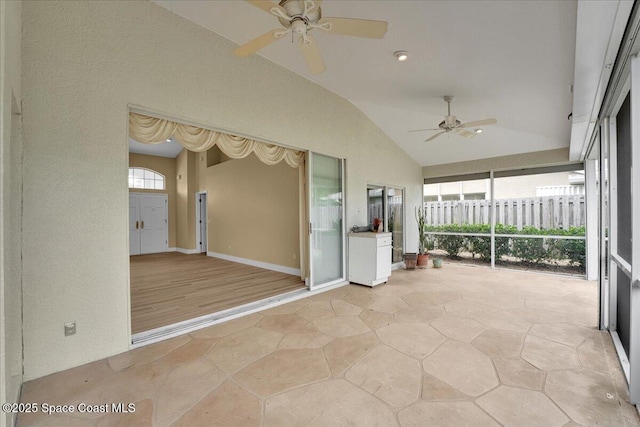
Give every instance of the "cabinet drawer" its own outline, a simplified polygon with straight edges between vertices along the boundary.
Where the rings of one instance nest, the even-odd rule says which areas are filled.
[[[391,237],[383,237],[385,238],[380,238],[376,239],[377,241],[377,245],[378,247],[383,246],[390,246],[391,244]]]

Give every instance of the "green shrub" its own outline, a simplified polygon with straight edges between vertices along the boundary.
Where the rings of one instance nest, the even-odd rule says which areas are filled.
[[[495,245],[496,259],[506,256],[512,256],[520,259],[525,262],[536,263],[563,260],[569,260],[572,265],[585,266],[585,240],[570,240],[550,238],[532,238],[520,237],[516,238],[504,237],[495,237]],[[429,235],[431,249],[435,246],[439,249],[445,250],[450,256],[458,256],[463,252],[470,252],[474,257],[478,255],[482,260],[491,261],[490,224],[473,224],[459,225],[453,224],[440,226],[425,226],[425,232],[445,232],[487,234],[485,236],[437,235]],[[496,234],[545,235],[562,235],[585,236],[585,227],[572,227],[568,230],[558,229],[539,229],[529,226],[519,230],[514,226],[496,224],[495,230]]]
[[[443,249],[451,256],[458,257],[465,249],[465,237],[458,235],[437,235],[437,244],[439,249]],[[462,226],[456,225],[444,225],[440,231],[449,232],[454,232],[458,233],[463,232]]]
[[[586,265],[586,240],[559,240],[558,247],[563,259],[568,259],[572,265],[577,265],[584,268]],[[584,236],[586,231],[584,226],[580,227],[571,227],[563,233],[564,235],[579,236]]]

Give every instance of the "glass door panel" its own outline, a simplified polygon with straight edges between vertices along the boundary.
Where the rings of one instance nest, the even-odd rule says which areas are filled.
[[[310,152],[309,173],[310,253],[310,281],[309,286],[311,290],[343,281],[345,280],[344,227],[344,185],[343,160]]]
[[[404,236],[403,217],[404,219],[403,200],[403,190],[401,189],[388,187],[386,190],[388,213],[388,227],[386,231],[392,232],[392,263],[398,263],[403,261]]]

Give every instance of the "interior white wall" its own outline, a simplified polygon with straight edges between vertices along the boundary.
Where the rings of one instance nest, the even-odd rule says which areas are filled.
[[[367,223],[366,182],[383,182],[407,189],[407,213],[421,202],[421,168],[350,102],[258,56],[244,59],[233,56],[234,44],[149,2],[50,2],[24,2],[23,9],[24,42],[23,55],[25,169],[24,216],[24,279],[25,379],[31,379],[128,350],[129,334],[127,203],[127,105],[136,105],[173,117],[347,159],[346,182],[347,226]],[[407,247],[417,246],[417,229],[413,215],[407,215]],[[77,335],[64,338],[63,322],[77,320]]]
[[[22,382],[22,312],[20,243],[21,239],[20,231],[21,169],[20,159],[21,155],[20,113],[21,96],[21,2],[9,2],[1,1],[0,6],[0,402],[15,402],[19,399],[20,386]],[[13,425],[13,414],[3,412],[0,416],[0,426]]]

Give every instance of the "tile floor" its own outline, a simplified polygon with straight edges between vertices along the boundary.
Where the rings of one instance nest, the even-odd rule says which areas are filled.
[[[398,426],[639,426],[636,409],[627,402],[626,386],[609,335],[596,329],[597,284],[577,279],[523,272],[495,271],[479,267],[445,264],[444,268],[394,272],[390,282],[372,289],[354,284],[228,322],[26,383],[21,401],[57,404],[135,403],[135,414],[79,413],[64,415],[23,414],[18,421],[19,426]]]

